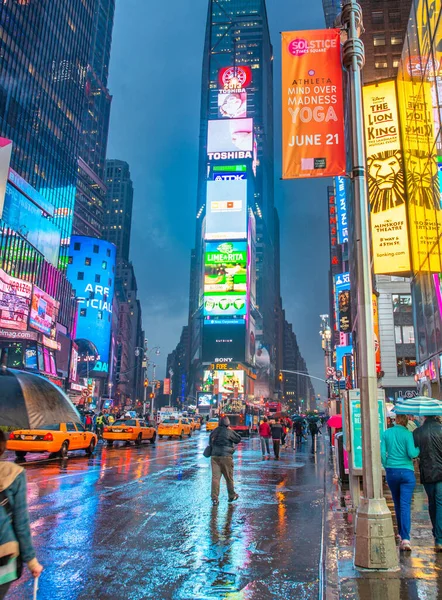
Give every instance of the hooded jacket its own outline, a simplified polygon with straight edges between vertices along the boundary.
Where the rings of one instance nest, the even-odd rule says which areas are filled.
[[[224,425],[220,425],[210,434],[210,444],[212,448],[211,457],[221,457],[232,456],[235,450],[235,445],[241,441],[241,436],[237,433]]]
[[[9,556],[16,557],[20,555],[23,561],[28,564],[35,559],[36,556],[31,537],[29,517],[27,504],[26,483],[26,479],[24,469],[12,462],[0,461],[0,491],[3,491],[8,498],[12,514],[12,520],[4,507],[0,505],[0,557]]]
[[[417,428],[413,433],[415,445],[420,449],[419,460],[420,475],[422,483],[436,483],[442,481],[442,425],[436,420],[431,419],[425,421],[423,425]]]

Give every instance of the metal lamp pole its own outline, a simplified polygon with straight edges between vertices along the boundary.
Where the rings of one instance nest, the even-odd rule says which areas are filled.
[[[151,407],[151,417],[153,420],[154,413],[154,409],[156,389],[156,379],[155,381],[156,373],[156,364],[153,364],[153,373],[152,388]]]
[[[393,528],[392,517],[382,493],[382,476],[380,454],[380,439],[378,418],[377,382],[375,358],[374,329],[372,306],[372,283],[367,184],[366,179],[366,160],[364,142],[361,71],[364,64],[364,47],[359,37],[358,29],[362,24],[362,11],[358,3],[353,0],[344,0],[341,21],[347,33],[347,38],[343,46],[343,63],[348,72],[348,79],[351,102],[352,174],[354,205],[354,220],[353,245],[355,256],[352,262],[353,272],[350,281],[355,282],[357,291],[358,323],[357,331],[358,377],[361,399],[363,462],[363,496],[357,510],[355,554],[354,560],[355,566],[368,569],[386,569],[397,568],[398,561]]]

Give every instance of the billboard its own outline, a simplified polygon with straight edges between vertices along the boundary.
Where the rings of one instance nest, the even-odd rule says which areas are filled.
[[[406,184],[408,196],[408,217],[413,267],[413,271],[442,272],[442,239],[440,233],[442,229],[442,212],[438,170],[434,144],[435,136],[430,82],[423,82],[403,81],[399,78],[398,86],[404,156]]]
[[[204,294],[225,294],[228,292],[236,294],[241,293],[247,294],[247,242],[224,242],[220,243],[206,242],[205,260],[204,289]]]
[[[247,117],[247,92],[241,90],[237,91],[220,92],[218,95],[218,104],[219,116],[222,118],[243,118]]]
[[[217,321],[204,321],[203,331],[202,362],[243,362],[245,358],[246,328],[245,320],[241,319],[236,321],[232,320],[228,323],[219,324]]]
[[[250,153],[250,159],[253,148],[253,118],[241,118],[243,119],[215,120],[208,120],[208,137],[207,150],[208,154],[215,153],[231,152],[235,153],[239,151]]]
[[[289,32],[282,33],[282,165],[282,179],[338,176],[346,174],[344,127],[343,91],[340,40],[340,29]]]
[[[335,177],[335,198],[337,210],[338,240],[340,244],[348,243],[349,239],[348,216],[347,206],[348,198],[348,180],[344,177]]]
[[[104,240],[82,236],[72,236],[69,251],[69,260],[67,275],[76,292],[78,307],[76,342],[78,346],[80,375],[86,370],[82,367],[87,366],[87,372],[92,375],[100,373],[108,373],[109,369],[113,304],[114,294],[115,261],[116,249],[114,245]]]
[[[239,65],[221,68],[218,74],[220,87],[226,90],[242,90],[250,85],[252,78],[252,71],[249,66]]]
[[[215,316],[219,317],[234,316],[245,316],[247,312],[246,294],[227,294],[217,296],[205,295],[204,298],[204,316]]]
[[[23,331],[27,330],[30,305],[32,293],[32,284],[23,280],[9,276],[0,268],[0,327],[16,330]]]
[[[211,391],[210,387],[215,386],[215,382],[218,382],[218,393],[225,394],[234,394],[236,389],[239,395],[244,394],[245,388],[245,374],[244,370],[230,370],[216,371],[212,375],[212,371],[206,370],[204,371],[203,386],[203,390],[206,392]]]
[[[247,232],[247,181],[222,181],[216,180],[207,182],[207,201],[206,222],[205,239],[209,240],[213,239],[226,240],[230,240],[246,238]]]
[[[387,81],[379,84],[364,86],[363,93],[366,148],[367,152],[367,172],[369,196],[374,270],[375,274],[383,274],[406,273],[410,271],[410,260],[406,208],[406,196],[403,169],[403,161],[400,134],[395,82]]]
[[[30,327],[48,336],[55,337],[55,327],[57,319],[59,307],[59,302],[34,285],[33,289],[29,323]]]

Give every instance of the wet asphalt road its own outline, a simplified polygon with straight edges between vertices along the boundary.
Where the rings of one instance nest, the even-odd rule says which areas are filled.
[[[27,464],[28,494],[32,528],[38,557],[46,569],[40,579],[39,600],[73,600],[80,599],[121,600],[274,599],[318,599],[322,541],[324,493],[324,458],[321,447],[316,457],[309,453],[309,445],[298,453],[292,449],[282,450],[280,461],[262,461],[258,439],[244,440],[235,455],[236,488],[241,498],[234,504],[228,504],[224,481],[218,507],[212,507],[210,496],[210,461],[202,456],[208,435],[203,431],[186,440],[159,440],[155,446],[99,448],[95,456],[89,459],[80,454],[74,454],[62,464],[60,460]],[[21,600],[32,598],[31,583],[27,575],[11,591],[8,599]]]

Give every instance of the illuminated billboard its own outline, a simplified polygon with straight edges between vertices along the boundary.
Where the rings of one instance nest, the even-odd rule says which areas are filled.
[[[406,196],[403,169],[403,162],[396,94],[395,81],[387,81],[363,87],[363,91],[366,149],[367,153],[367,170],[374,269],[375,274],[383,274],[406,273],[410,271],[410,262],[406,205]]]
[[[349,180],[344,177],[335,177],[335,199],[337,210],[338,239],[340,244],[348,243],[349,239],[348,218],[347,204],[348,200],[348,182]]]
[[[104,240],[82,236],[72,236],[69,251],[69,260],[67,275],[75,290],[78,303],[78,314],[76,340],[78,347],[80,365],[87,364],[89,374],[108,373],[109,367],[112,321],[112,308],[114,296],[115,262],[116,249],[114,245]]]
[[[0,327],[22,331],[26,331],[28,322],[29,312],[32,293],[32,284],[28,282],[10,276],[0,269]]]
[[[218,393],[225,394],[234,394],[236,389],[239,395],[244,394],[245,388],[245,374],[244,370],[231,370],[215,371],[213,375],[211,370],[205,370],[203,380],[203,391],[208,392],[212,391],[212,386],[216,380],[218,383]]]
[[[218,104],[219,116],[223,118],[245,118],[247,115],[247,92],[241,90],[237,91],[231,91],[218,93]]]
[[[236,321],[232,320],[228,323],[219,324],[217,321],[204,321],[203,332],[202,359],[205,362],[243,362],[245,358],[246,328],[245,320],[241,319]]]
[[[207,200],[206,227],[205,238],[208,240],[214,239],[225,240],[241,239],[246,237],[247,231],[247,181],[207,181]]]
[[[217,316],[221,317],[232,316],[245,316],[247,312],[246,293],[238,294],[233,293],[231,294],[226,293],[217,296],[205,295],[204,298],[204,316]]]
[[[229,241],[220,243],[206,242],[205,262],[204,285],[204,295],[223,294],[229,292],[238,294],[247,292],[247,242],[233,242]]]
[[[208,120],[208,137],[207,150],[208,154],[213,153],[227,153],[240,151],[250,153],[250,157],[253,150],[253,118],[242,118],[244,119],[214,120]]]
[[[252,82],[252,71],[249,66],[239,65],[226,67],[219,70],[219,85],[225,90],[241,90],[247,87]]]
[[[55,337],[55,327],[57,319],[59,307],[59,302],[34,285],[33,289],[29,323],[30,327],[50,337]]]

